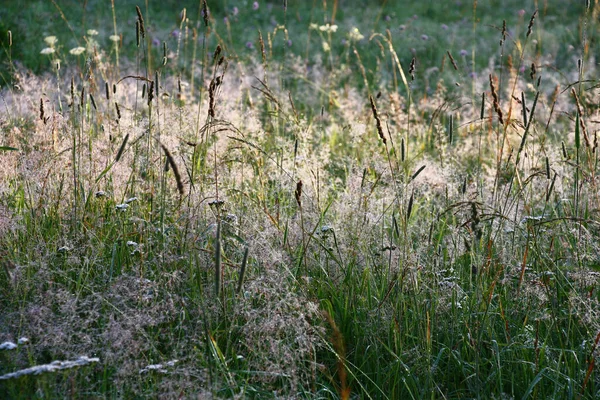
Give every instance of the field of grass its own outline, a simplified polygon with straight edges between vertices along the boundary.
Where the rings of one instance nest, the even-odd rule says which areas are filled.
[[[599,1],[549,0],[430,1],[354,0],[259,1],[41,0],[26,2],[6,0],[0,14],[0,399],[52,398],[463,399],[600,399],[600,182],[598,162],[600,15]]]

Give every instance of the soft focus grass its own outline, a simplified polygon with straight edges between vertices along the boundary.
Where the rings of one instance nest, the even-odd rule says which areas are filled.
[[[35,365],[85,356],[100,358],[100,363],[72,370],[0,380],[0,392],[9,398],[181,397],[188,398],[598,398],[600,383],[596,363],[600,338],[597,157],[597,3],[553,1],[425,2],[348,1],[338,6],[332,22],[336,2],[281,2],[211,1],[207,28],[198,2],[115,2],[116,27],[120,38],[117,65],[112,8],[104,2],[65,2],[31,1],[32,12],[20,13],[21,2],[7,2],[0,11],[2,66],[0,220],[0,341],[30,340],[14,350],[0,350],[0,376]],[[144,16],[146,38],[136,45],[136,4]],[[49,35],[56,36],[55,53],[40,55]],[[500,124],[489,81],[490,74],[505,123]],[[88,47],[82,56],[68,53],[77,46]],[[507,29],[501,46],[503,19]]]

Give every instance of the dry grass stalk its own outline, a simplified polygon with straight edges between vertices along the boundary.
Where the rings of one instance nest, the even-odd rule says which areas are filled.
[[[238,282],[237,291],[238,295],[241,292],[243,285],[244,278],[246,270],[247,263],[249,251],[249,247],[247,245],[244,249],[244,252],[242,262],[240,268],[240,273]]]
[[[175,178],[179,194],[182,195],[184,194],[184,188],[178,168],[176,163],[170,152],[164,144],[160,143],[161,146],[164,152],[167,159],[168,163],[172,170]]]
[[[480,120],[483,120],[485,115],[485,92],[482,92],[481,108],[480,111]]]
[[[149,107],[154,97],[154,81],[150,81],[148,88],[148,98],[147,103]]]
[[[117,153],[115,160],[115,162],[118,162],[122,156],[129,138],[129,134],[127,134],[124,139]]]
[[[413,57],[409,66],[409,71],[408,71],[411,76],[411,80],[414,80],[415,78],[414,74],[415,70],[416,59],[417,58]]]
[[[532,15],[530,20],[529,23],[526,37],[529,37],[532,32],[533,25],[538,12],[537,8]]]
[[[583,109],[578,95],[574,88],[571,88],[571,90],[572,94],[575,99],[577,108],[577,110],[579,117],[579,124],[581,128],[581,130],[583,134],[586,146],[591,149],[592,147],[587,133],[587,129],[583,119]]]
[[[221,275],[222,273],[221,241],[221,221],[218,217],[216,232],[215,253],[215,293],[218,299],[221,293],[222,283]]]
[[[387,143],[386,139],[384,135],[380,118],[373,98],[372,96],[369,97],[370,101],[371,107],[374,117],[376,121],[377,133],[378,131],[379,136],[385,145]]]
[[[140,47],[141,42],[140,25],[139,20],[136,20],[136,46],[139,47]]]
[[[207,4],[206,0],[203,0],[202,3],[202,10],[203,20],[206,28],[207,26],[208,28],[209,20]]]
[[[217,58],[218,60],[221,53],[222,49],[219,43],[215,49],[214,53],[213,54],[213,62],[216,62]]]
[[[299,207],[301,208],[302,207],[301,200],[302,192],[302,188],[303,184],[301,180],[300,179],[297,183],[295,191],[295,198]]]
[[[214,118],[215,116],[215,93],[218,88],[222,82],[222,76],[217,76],[211,80],[211,82],[209,86],[209,108],[208,112],[210,117]]]
[[[499,104],[499,100],[494,83],[494,79],[492,75],[490,73],[489,78],[489,82],[493,99],[493,105],[494,109],[497,113],[500,124],[504,125],[503,114]]]
[[[347,383],[347,373],[345,365],[346,363],[346,357],[344,340],[342,334],[333,318],[327,311],[323,311],[323,314],[332,329],[332,336],[331,340],[337,356],[337,371],[340,382],[340,399],[346,400],[350,398],[351,390]]]
[[[458,70],[458,68],[456,63],[455,60],[450,52],[451,51],[447,51],[447,55],[448,55],[453,67],[457,72]]]
[[[533,80],[535,77],[537,71],[536,68],[535,63],[532,63],[530,69],[530,78]]]
[[[40,109],[39,107],[40,115],[40,120],[44,121],[45,119],[44,107],[43,100],[44,99],[40,98]]]
[[[260,30],[258,31],[259,37],[259,41],[261,53],[262,60],[263,64],[266,64],[266,55],[265,46],[261,31]]]
[[[139,27],[139,33],[141,38],[145,38],[145,30],[144,21],[141,10],[136,4],[136,12],[138,17]]]

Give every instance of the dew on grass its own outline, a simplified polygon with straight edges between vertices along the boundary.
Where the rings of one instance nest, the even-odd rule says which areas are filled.
[[[99,362],[99,358],[90,358],[86,356],[82,356],[75,360],[65,361],[54,361],[48,364],[44,364],[35,366],[0,376],[0,380],[6,380],[16,378],[27,375],[38,375],[46,372],[50,373],[82,366],[86,366],[86,365]]]

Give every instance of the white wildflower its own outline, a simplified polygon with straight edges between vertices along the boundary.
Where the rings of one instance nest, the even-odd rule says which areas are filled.
[[[320,29],[319,28],[319,27],[316,23],[312,23],[309,25],[309,29],[314,30]]]
[[[22,337],[18,339],[17,343],[20,345],[27,344],[29,341],[29,339],[25,337]]]
[[[93,29],[89,29],[88,31],[87,29],[87,35],[91,36],[95,36],[98,35],[99,32],[97,30]]]
[[[55,49],[51,47],[48,47],[41,50],[40,54],[47,55],[53,54],[55,51]]]
[[[86,50],[85,48],[80,46],[81,47],[77,47],[70,49],[69,53],[73,55],[80,55]]]
[[[323,51],[327,53],[328,52],[331,50],[330,47],[329,43],[328,43],[324,41],[322,43]]]
[[[129,204],[130,203],[138,200],[138,198],[136,197],[130,197],[132,198],[127,198],[129,199],[125,200],[125,204]]]
[[[129,206],[128,204],[122,203],[124,204],[120,204],[116,205],[116,209],[123,212],[127,210]]]
[[[137,247],[138,245],[138,243],[133,241],[127,241],[127,246],[133,247]]]
[[[113,42],[119,42],[120,40],[120,36],[118,35],[111,35],[110,37],[109,35],[109,40]]]
[[[364,35],[361,34],[358,28],[354,27],[355,28],[352,28],[348,34],[348,39],[355,42],[364,39]]]
[[[323,32],[333,33],[337,31],[338,27],[337,25],[333,25],[327,24],[319,27],[319,30]]]
[[[17,346],[15,343],[8,341],[7,342],[1,343],[0,346],[0,350],[12,350],[18,347]]]
[[[58,41],[56,36],[48,36],[44,38],[44,42],[49,46],[53,47],[57,42]]]

